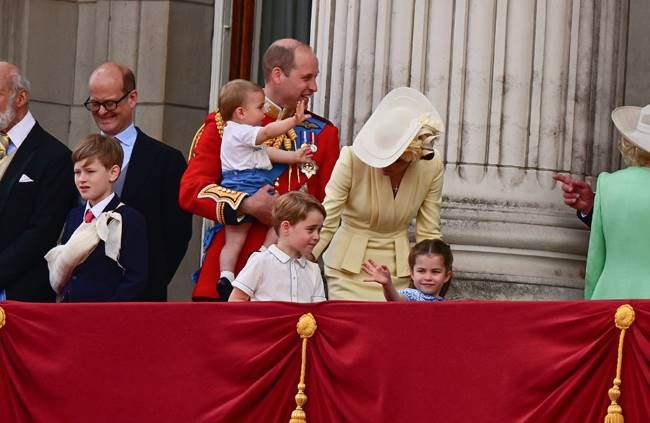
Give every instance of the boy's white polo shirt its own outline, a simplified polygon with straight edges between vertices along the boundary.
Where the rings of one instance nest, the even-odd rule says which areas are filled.
[[[222,171],[240,171],[250,169],[261,169],[268,170],[272,168],[272,164],[268,155],[263,145],[256,145],[256,138],[258,133],[263,127],[242,124],[232,121],[228,121],[224,129],[222,140],[220,155]]]
[[[303,258],[292,258],[281,250],[275,245],[271,246],[251,255],[246,265],[237,276],[233,285],[247,294],[252,301],[318,302],[326,300],[321,273],[317,264]]]

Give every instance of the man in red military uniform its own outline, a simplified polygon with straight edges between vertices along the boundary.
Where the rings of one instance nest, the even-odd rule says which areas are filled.
[[[275,164],[272,170],[278,174],[274,187],[266,186],[251,196],[224,188],[218,185],[221,180],[221,139],[224,124],[218,110],[208,114],[192,143],[188,166],[181,180],[179,200],[182,209],[212,220],[219,224],[233,224],[246,215],[251,215],[256,218],[238,260],[236,272],[243,267],[251,253],[259,249],[264,241],[271,217],[271,207],[277,195],[296,190],[306,190],[322,202],[324,196],[324,190],[339,154],[338,129],[326,119],[315,115],[291,131],[273,140],[275,147],[293,150],[305,143],[314,144],[313,164],[299,165],[289,165]],[[283,39],[275,42],[268,48],[262,60],[265,82],[264,92],[266,97],[264,125],[276,120],[292,115],[298,100],[310,98],[317,89],[318,61],[310,46],[293,39]],[[220,277],[219,256],[225,241],[225,231],[219,229],[210,240],[193,294],[194,300],[217,300],[219,296],[216,285]]]

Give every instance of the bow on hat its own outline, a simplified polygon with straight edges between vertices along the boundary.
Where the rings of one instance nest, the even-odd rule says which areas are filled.
[[[421,158],[432,158],[433,143],[445,129],[439,114],[428,98],[417,90],[409,87],[400,87],[391,91],[383,98],[357,135],[352,146],[352,150],[359,159],[368,165],[377,168],[385,168],[400,158],[404,160],[411,161]]]

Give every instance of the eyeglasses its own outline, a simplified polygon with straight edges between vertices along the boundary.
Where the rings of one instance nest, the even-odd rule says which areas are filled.
[[[125,94],[120,98],[116,100],[107,100],[103,102],[99,102],[94,100],[90,100],[90,96],[83,104],[88,111],[94,112],[98,112],[102,106],[106,111],[110,112],[115,110],[120,102],[126,98],[133,90]]]

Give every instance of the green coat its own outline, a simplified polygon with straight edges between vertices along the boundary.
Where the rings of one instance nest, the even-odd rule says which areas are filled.
[[[642,167],[630,167],[610,174],[602,173],[598,179],[587,261],[585,284],[585,299],[596,299],[650,298],[650,168]]]

